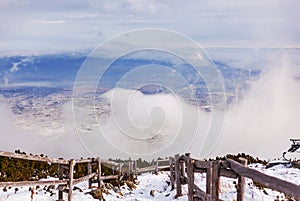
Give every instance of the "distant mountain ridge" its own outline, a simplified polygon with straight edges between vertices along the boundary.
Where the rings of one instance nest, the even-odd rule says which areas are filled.
[[[26,57],[22,56],[6,57],[0,58],[0,83],[2,87],[9,86],[9,84],[24,83],[24,84],[29,83],[48,82],[56,85],[63,84],[72,85],[82,64],[88,56],[84,55],[79,55],[59,54],[57,55],[47,55]],[[248,80],[259,76],[260,72],[259,70],[249,70],[241,68],[233,68],[220,61],[214,61],[215,66],[221,73],[225,80]],[[147,60],[130,58],[128,59],[121,59],[114,62],[112,66],[115,70],[108,71],[108,73],[122,74],[127,71],[136,67],[148,64],[157,64],[165,66],[171,66],[170,62],[164,61]],[[130,66],[130,68],[122,68],[124,66]],[[8,77],[9,79],[7,83],[4,82]],[[122,66],[121,68],[117,66]]]

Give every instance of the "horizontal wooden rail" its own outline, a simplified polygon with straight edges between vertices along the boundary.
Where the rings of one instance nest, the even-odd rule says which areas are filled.
[[[103,159],[101,159],[101,164],[114,166],[119,167],[119,163],[118,163],[111,161]]]
[[[54,180],[52,181],[27,181],[11,182],[0,182],[0,187],[12,187],[25,186],[29,186],[46,185],[67,185],[68,180]]]
[[[227,160],[230,165],[230,168],[235,172],[240,175],[251,179],[254,181],[259,183],[266,187],[283,193],[293,197],[297,200],[300,200],[300,186],[280,179],[275,177],[264,174],[256,170],[249,168],[246,167],[233,160],[229,159],[228,160]]]
[[[109,175],[107,176],[101,176],[101,180],[108,180],[117,179],[120,177],[117,175]]]
[[[169,165],[164,165],[166,166],[158,166],[158,168],[159,170],[171,168],[170,167]]]
[[[153,172],[159,170],[157,171],[164,169],[169,169],[170,167],[169,165],[167,166],[168,165],[164,166],[159,166],[153,165],[155,166],[151,166],[143,168],[137,168],[135,171],[136,174],[139,174],[147,172]]]
[[[9,152],[0,151],[0,156],[11,158],[13,158],[27,160],[37,161],[51,163],[63,164],[68,165],[70,161],[62,159],[58,159],[46,157],[37,156],[29,155],[17,154]]]
[[[141,173],[155,171],[156,170],[156,166],[150,166],[148,167],[142,168],[138,168],[136,171],[136,173],[139,173],[137,174]]]
[[[74,179],[73,184],[74,182],[74,186],[75,185],[82,182],[86,181],[97,176],[97,174],[96,173],[92,173],[92,174],[87,175],[80,178]]]
[[[91,187],[92,182],[92,178],[98,177],[97,178],[99,188],[101,185],[101,181],[113,179],[122,179],[122,166],[125,164],[118,163],[111,161],[98,158],[92,158],[75,160],[73,159],[69,160],[46,157],[35,155],[31,155],[33,154],[28,155],[20,153],[15,153],[0,151],[0,157],[12,158],[26,160],[43,162],[50,163],[58,164],[58,180],[46,181],[30,181],[8,182],[0,182],[0,187],[11,187],[26,186],[49,185],[58,185],[58,200],[63,200],[63,190],[68,187],[68,201],[72,201],[73,197],[73,186],[81,182],[89,181],[89,187]],[[80,178],[74,179],[74,168],[76,165],[81,163],[86,163],[88,171],[87,175]],[[112,166],[112,168],[119,171],[118,175],[113,175],[101,176],[102,171],[101,170],[101,165]],[[64,179],[64,170],[69,170],[68,179]],[[97,173],[93,173],[92,165],[97,166]]]
[[[21,159],[26,160],[38,161],[43,162],[60,164],[69,165],[69,160],[52,158],[50,157],[42,157],[37,155],[33,155],[17,154],[16,153],[0,151],[0,156],[11,158]],[[86,163],[95,162],[98,160],[95,158],[91,158],[93,159],[81,159],[75,160],[75,163]],[[101,163],[105,165],[119,166],[119,163],[113,162],[114,161],[104,160],[102,158]]]

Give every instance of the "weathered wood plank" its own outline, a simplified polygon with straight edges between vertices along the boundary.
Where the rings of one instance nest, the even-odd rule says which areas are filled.
[[[119,174],[120,177],[122,174],[122,165],[124,165],[120,163],[118,168]]]
[[[137,170],[137,174],[138,173],[148,172],[155,171],[156,167],[157,166],[151,166],[143,168],[138,168]]]
[[[179,155],[175,155],[175,174],[176,190],[176,197],[182,196],[181,181],[181,171],[180,169],[181,165],[180,167]]]
[[[58,164],[58,176],[59,180],[63,180],[63,171],[64,173],[63,165],[62,164]],[[63,199],[63,190],[60,189],[62,188],[58,188],[58,199],[61,200]]]
[[[101,176],[102,172],[101,165],[101,159],[99,158],[97,158],[97,163],[98,177],[98,187],[101,187]]]
[[[157,167],[156,165],[152,166],[142,168],[138,168],[135,172],[138,174],[140,174],[146,172],[154,172],[158,169],[158,170],[169,170],[170,167],[168,166],[158,166],[158,168]]]
[[[203,169],[207,169],[212,167],[212,162],[208,161],[203,161],[195,160],[195,168]]]
[[[119,165],[120,164],[112,161],[111,161],[103,159],[101,159],[101,163],[105,165],[109,165],[116,166],[118,167]]]
[[[128,161],[128,179],[131,180],[131,176],[132,172],[131,167],[131,161]]]
[[[184,178],[185,176],[185,163],[187,161],[184,161],[184,162],[180,161],[180,172],[181,178]]]
[[[203,191],[197,186],[195,184],[194,188],[195,186],[195,198],[198,198],[193,200],[195,201],[197,200],[206,201],[216,201],[214,200],[213,200],[211,195],[208,194]],[[222,201],[224,200],[218,199],[216,200],[218,201]]]
[[[91,173],[91,174],[84,176],[80,178],[74,179],[73,184],[74,185],[75,185],[82,182],[86,181],[92,178],[97,176],[97,174],[95,173]]]
[[[170,166],[168,165],[164,165],[166,166],[158,166],[158,170],[165,170],[170,168]]]
[[[280,179],[275,177],[270,176],[262,173],[256,170],[246,167],[245,167],[237,162],[230,159],[229,159],[227,160],[230,164],[231,169],[240,175],[251,179],[261,184],[266,187],[283,193],[293,197],[297,200],[300,200],[300,186]]]
[[[205,192],[201,190],[198,186],[194,185],[195,197],[199,199],[200,200],[204,200],[202,201],[206,200],[206,198],[207,196]]]
[[[47,157],[36,156],[30,155],[17,154],[9,152],[0,151],[0,156],[12,158],[27,160],[37,161],[51,163],[65,164],[68,165],[70,161],[62,159],[58,159]]]
[[[188,201],[193,201],[194,199],[194,185],[195,187],[194,180],[194,162],[196,161],[189,159],[187,159],[186,164],[187,174],[188,182],[187,180],[188,186]]]
[[[29,186],[46,185],[67,185],[68,181],[69,180],[56,180],[52,181],[28,181],[12,182],[0,182],[0,187],[14,187],[25,186]]]
[[[211,195],[212,193],[212,185],[213,187],[212,180],[212,171],[213,173],[212,168],[213,167],[209,168],[208,167],[206,174],[206,194]]]
[[[220,161],[214,161],[212,164],[212,200],[217,201],[219,200],[220,184],[219,170],[220,168]]]
[[[73,185],[74,168],[75,164],[76,164],[74,159],[71,159],[69,165],[70,166],[69,169],[69,179],[68,184],[69,188],[68,195],[68,201],[72,201],[73,195],[73,187],[74,183]]]
[[[15,158],[20,159],[37,161],[51,163],[55,163],[69,165],[69,160],[52,158],[50,157],[43,157],[36,155],[37,156],[30,155],[16,154],[16,153],[0,151],[0,156],[11,158]],[[82,163],[97,162],[97,159],[93,158],[91,159],[77,159],[76,158],[75,163]],[[118,163],[111,161],[106,160],[102,160],[102,164],[107,165],[119,166],[119,163]]]
[[[134,171],[135,177],[137,174],[137,169],[138,169],[137,165],[137,161],[135,159],[134,164]]]
[[[87,166],[88,175],[92,174],[92,164],[90,163],[88,163]],[[92,181],[90,178],[88,182],[89,187],[90,189],[92,185]]]
[[[170,180],[171,190],[174,190],[175,188],[175,172],[174,167],[175,169],[174,164],[174,159],[171,157],[169,157],[170,171]]]
[[[120,164],[112,161],[111,161],[103,159],[101,159],[102,164],[108,166],[114,166],[118,167],[119,165]],[[97,165],[97,157],[95,162],[94,160],[92,163],[92,165]]]
[[[245,177],[243,176],[238,176],[237,194],[237,201],[244,201],[245,185]],[[247,167],[247,159],[241,158],[239,158],[240,162],[243,166]]]
[[[117,179],[119,179],[119,176],[117,175],[109,175],[107,176],[101,176],[101,180],[103,181],[104,180]]]

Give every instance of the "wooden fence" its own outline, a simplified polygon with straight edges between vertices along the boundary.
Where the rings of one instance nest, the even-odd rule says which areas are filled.
[[[155,164],[155,165],[147,167],[142,168],[138,168],[137,165],[136,161],[133,161],[131,164],[131,170],[132,174],[136,175],[147,172],[156,172],[163,170],[169,170],[170,166],[169,161],[169,159],[156,159]],[[167,162],[167,166],[166,164]]]
[[[156,160],[156,164],[152,166],[144,168],[138,168],[136,161],[130,161],[126,164],[109,161],[98,158],[74,160],[75,159],[67,160],[36,156],[26,155],[0,151],[0,156],[11,158],[16,158],[26,160],[30,160],[58,164],[58,176],[59,180],[47,181],[32,181],[10,182],[0,182],[0,187],[50,185],[58,185],[58,197],[59,201],[63,200],[63,192],[68,186],[68,201],[72,201],[73,190],[73,186],[84,181],[89,181],[89,187],[91,187],[92,178],[97,178],[98,186],[101,187],[101,181],[111,179],[123,179],[124,168],[130,179],[135,175],[145,172],[157,172],[161,170],[170,170],[170,183],[172,189],[176,189],[176,197],[182,196],[182,185],[188,184],[188,201],[196,201],[200,200],[207,201],[219,201],[220,185],[220,176],[238,179],[237,186],[237,201],[243,201],[245,189],[245,177],[249,178],[258,183],[266,187],[283,193],[293,197],[297,200],[300,200],[300,186],[288,182],[262,173],[256,170],[247,167],[247,161],[244,159],[240,159],[240,163],[229,159],[225,160],[211,161],[205,161],[192,158],[189,153],[181,156],[177,155],[168,159]],[[78,179],[74,179],[74,169],[75,165],[80,163],[86,163],[88,171],[87,175]],[[196,173],[206,173],[206,189],[202,190],[196,185],[194,179]],[[113,170],[118,171],[118,175],[101,176],[101,164],[111,166]],[[69,170],[69,174],[66,180],[63,176],[65,170]],[[97,172],[93,172],[92,166],[97,166]],[[169,165],[164,164],[169,161]]]
[[[86,159],[74,160],[75,159],[68,160],[45,157],[28,155],[18,154],[7,152],[0,151],[0,156],[4,157],[35,161],[51,163],[58,164],[58,180],[48,181],[31,181],[9,182],[0,182],[0,187],[9,187],[26,186],[49,185],[58,185],[58,200],[61,201],[63,200],[63,192],[68,186],[68,201],[72,201],[73,190],[73,186],[81,182],[85,181],[89,181],[89,187],[91,187],[92,179],[96,177],[99,188],[101,185],[101,181],[105,180],[116,179],[121,179],[122,169],[122,164],[106,160],[102,160],[99,158]],[[88,172],[87,175],[77,179],[74,179],[74,170],[75,164],[86,163]],[[102,173],[101,168],[101,164],[114,167],[120,173],[117,175],[111,175],[105,176],[101,175]],[[69,170],[68,178],[64,180],[64,174],[65,170]],[[97,166],[97,172],[93,172],[93,166]]]
[[[180,156],[176,155],[174,158],[170,158],[170,176],[171,186],[174,190],[176,183],[176,197],[182,196],[182,184],[188,184],[188,201],[196,201],[200,200],[209,201],[215,201],[222,200],[219,198],[220,188],[220,176],[238,179],[237,188],[237,201],[244,201],[245,183],[245,177],[249,178],[258,183],[266,187],[280,192],[293,197],[297,200],[300,200],[300,186],[262,173],[256,170],[247,167],[247,160],[241,158],[239,163],[231,159],[215,161],[203,161],[191,158],[190,154]],[[195,183],[194,178],[194,173],[206,173],[206,187],[205,191],[200,189]]]

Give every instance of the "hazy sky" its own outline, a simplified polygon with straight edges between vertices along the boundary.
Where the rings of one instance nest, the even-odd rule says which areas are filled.
[[[43,1],[35,0],[0,0],[0,54],[28,54],[51,53],[59,51],[74,51],[95,48],[99,43],[125,31],[141,28],[165,28],[185,34],[201,44],[208,46],[232,46],[255,47],[286,46],[300,45],[300,34],[299,15],[300,2],[296,0],[287,0],[283,1],[277,0],[247,1],[223,1],[219,0],[207,1],[184,1],[130,0],[109,1],[99,0],[74,0],[70,1],[62,0]]]

